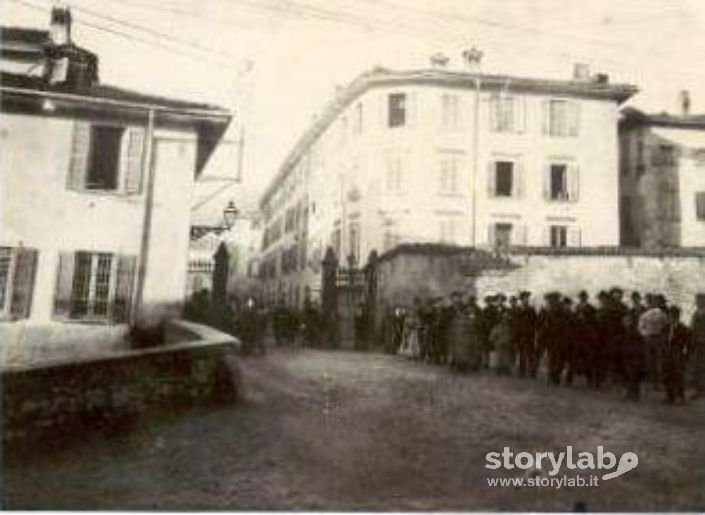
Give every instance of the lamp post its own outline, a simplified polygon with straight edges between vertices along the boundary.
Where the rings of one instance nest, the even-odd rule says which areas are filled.
[[[226,206],[223,211],[223,225],[226,230],[230,230],[234,225],[239,214],[239,211],[235,205],[234,201],[230,200]]]
[[[472,236],[472,246],[475,247],[477,243],[477,177],[479,173],[479,157],[478,153],[479,147],[479,114],[481,83],[480,65],[483,56],[483,52],[474,47],[469,50],[466,50],[461,54],[469,69],[474,69],[475,97],[473,120],[473,139],[472,143],[473,153],[473,171],[471,189],[471,197],[472,201],[471,210]]]

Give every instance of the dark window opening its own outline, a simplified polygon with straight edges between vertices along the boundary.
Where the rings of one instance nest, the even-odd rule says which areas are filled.
[[[551,200],[568,200],[567,167],[563,164],[552,164],[550,170],[550,196]]]
[[[389,94],[388,115],[388,127],[397,127],[405,125],[406,119],[406,94],[402,93]]]
[[[496,184],[495,192],[496,196],[503,196],[508,197],[512,195],[513,185],[513,163],[506,161],[500,161],[495,164]]]
[[[120,127],[104,126],[93,126],[91,129],[91,144],[88,169],[86,179],[86,189],[107,190],[113,190],[117,189],[118,183],[120,150],[122,136],[124,129]]]

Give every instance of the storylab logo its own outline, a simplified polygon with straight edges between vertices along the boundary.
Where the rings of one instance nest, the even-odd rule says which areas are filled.
[[[618,457],[613,453],[605,450],[603,446],[598,446],[595,452],[582,451],[574,452],[572,446],[567,446],[564,452],[514,452],[510,447],[504,447],[502,451],[487,452],[485,467],[490,470],[522,470],[526,474],[522,477],[504,478],[488,478],[489,486],[551,486],[558,488],[565,486],[598,486],[599,479],[608,480],[621,476],[637,467],[639,462],[638,457],[634,452],[625,452]],[[558,476],[562,469],[564,472],[563,476]],[[572,470],[573,476],[565,474]]]

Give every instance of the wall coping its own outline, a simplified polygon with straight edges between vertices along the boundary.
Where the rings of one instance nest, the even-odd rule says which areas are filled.
[[[222,347],[231,347],[236,350],[241,345],[237,338],[209,327],[179,319],[166,322],[166,332],[173,331],[178,331],[189,335],[186,340],[152,347],[137,349],[112,350],[97,356],[72,357],[68,356],[34,363],[6,364],[0,368],[0,373],[5,374],[19,373],[36,370],[60,368],[82,365],[115,362],[145,356],[161,355],[190,350],[208,349]]]
[[[521,246],[511,247],[505,252],[495,253],[485,249],[459,245],[428,243],[402,243],[380,255],[377,263],[388,261],[400,255],[427,255],[438,256],[461,255],[475,255],[479,257],[504,259],[523,256],[542,256],[563,257],[586,256],[623,257],[637,257],[666,258],[670,257],[693,258],[705,258],[705,247],[686,247],[663,249],[647,249],[631,247],[608,246],[575,247],[557,248],[533,246],[529,247]]]

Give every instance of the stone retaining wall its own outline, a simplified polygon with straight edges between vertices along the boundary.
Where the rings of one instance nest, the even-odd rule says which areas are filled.
[[[705,249],[677,249],[657,252],[609,247],[556,249],[536,248],[515,248],[499,256],[470,248],[428,244],[401,245],[379,258],[377,264],[377,302],[378,320],[385,307],[401,304],[410,306],[414,297],[446,296],[455,291],[482,297],[490,293],[505,292],[511,294],[523,290],[533,291],[535,301],[540,301],[543,293],[554,289],[573,296],[583,288],[593,295],[600,290],[618,286],[628,291],[663,292],[671,301],[680,305],[686,318],[694,310],[694,293],[705,292]]]
[[[23,367],[7,367],[1,371],[2,391],[3,440],[5,444],[19,440],[32,441],[46,437],[58,440],[90,430],[108,429],[152,409],[167,407],[183,407],[215,402],[232,402],[237,398],[239,386],[237,365],[234,353],[237,341],[230,336],[200,325],[179,321],[168,326],[166,345],[144,349],[127,350],[100,357]]]

